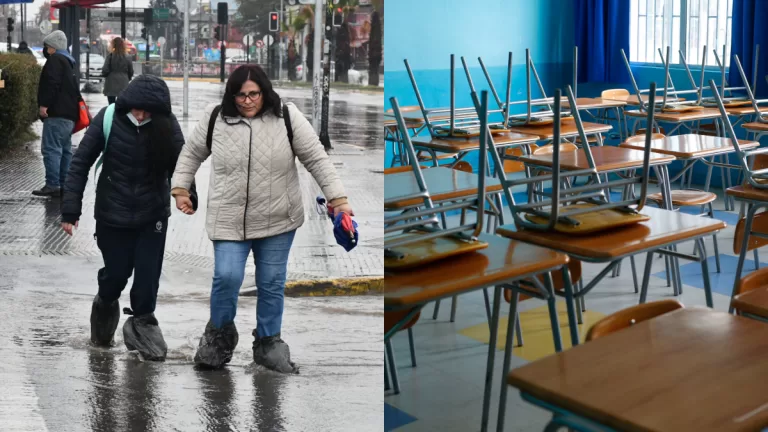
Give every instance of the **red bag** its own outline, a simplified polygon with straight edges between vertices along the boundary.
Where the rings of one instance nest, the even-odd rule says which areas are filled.
[[[86,128],[90,125],[92,118],[90,114],[88,106],[81,97],[79,100],[79,116],[78,120],[75,124],[73,131],[73,134],[78,132]]]

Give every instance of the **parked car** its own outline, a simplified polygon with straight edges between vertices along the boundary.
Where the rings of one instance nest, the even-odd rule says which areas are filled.
[[[98,54],[91,53],[88,61],[89,69],[90,79],[95,80],[102,80],[102,69],[104,65],[105,58]],[[81,75],[84,79],[86,76],[86,70],[87,54],[84,53],[80,55],[80,69]]]

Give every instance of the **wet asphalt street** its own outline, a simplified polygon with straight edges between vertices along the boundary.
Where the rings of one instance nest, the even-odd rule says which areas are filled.
[[[191,360],[207,320],[213,253],[203,228],[207,162],[196,177],[202,191],[200,212],[191,218],[175,211],[169,224],[168,244],[156,313],[170,351],[165,363],[142,362],[135,354],[127,351],[122,341],[122,316],[113,349],[99,349],[88,346],[90,305],[96,290],[96,272],[103,263],[93,240],[93,192],[89,183],[80,230],[70,239],[58,229],[58,202],[29,196],[31,189],[41,186],[43,170],[38,141],[0,157],[0,391],[0,431],[377,431],[383,429],[382,356],[382,302],[379,296],[286,298],[282,336],[290,346],[293,359],[302,367],[300,375],[284,376],[253,365],[251,347],[257,298],[240,297],[236,322],[241,338],[230,366],[220,371],[196,371]],[[332,99],[331,139],[336,147],[330,154],[344,180],[361,228],[361,245],[349,254],[333,244],[330,221],[314,213],[313,199],[319,190],[305,171],[301,173],[307,221],[299,233],[289,266],[290,279],[383,275],[381,198],[383,194],[381,125],[382,95],[340,94]],[[191,119],[182,123],[183,130],[190,130],[199,116],[194,114],[219,97],[220,86],[193,82],[190,103]],[[310,90],[287,90],[279,92],[306,113],[311,109]],[[175,112],[181,112],[181,83],[170,83]],[[102,95],[85,95],[94,112],[106,103]],[[253,264],[246,274],[246,285],[253,285]],[[129,282],[120,304],[128,306]]]

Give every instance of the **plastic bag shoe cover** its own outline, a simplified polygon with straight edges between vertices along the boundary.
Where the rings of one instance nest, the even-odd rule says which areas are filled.
[[[92,304],[92,310],[90,319],[91,329],[91,341],[93,345],[107,347],[112,346],[114,334],[119,323],[120,314],[119,301],[116,300],[111,303],[106,303],[96,294]]]
[[[289,346],[280,338],[280,334],[262,338],[258,337],[255,329],[252,334],[255,338],[253,345],[253,356],[254,362],[268,369],[287,374],[299,374],[299,367],[291,361]]]
[[[123,327],[123,334],[126,347],[131,351],[138,351],[145,360],[158,361],[164,361],[167,354],[167,347],[157,320],[153,313],[139,316],[132,316],[127,319]]]
[[[194,358],[195,364],[208,368],[219,368],[231,361],[235,349],[239,340],[239,336],[236,327],[234,323],[230,323],[224,326],[220,329],[215,328],[209,321],[200,340],[198,348]]]

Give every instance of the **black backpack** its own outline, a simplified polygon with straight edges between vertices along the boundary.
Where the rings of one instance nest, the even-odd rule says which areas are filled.
[[[209,124],[207,133],[206,144],[209,151],[211,150],[212,146],[212,138],[216,120],[220,113],[222,108],[221,105],[217,105],[214,109],[209,120]],[[293,148],[293,133],[289,111],[287,105],[283,104],[282,108],[284,121],[287,132],[288,137],[292,150]]]

